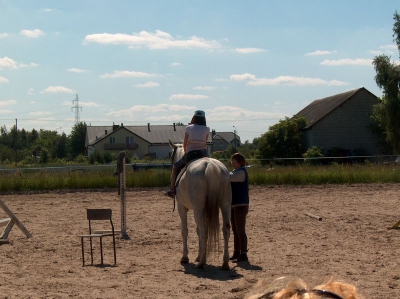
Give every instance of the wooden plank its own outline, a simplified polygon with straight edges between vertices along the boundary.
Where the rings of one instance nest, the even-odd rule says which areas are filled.
[[[0,237],[0,239],[7,239],[9,234],[10,233],[13,226],[14,226],[14,222],[15,221],[11,220],[7,223],[7,225]]]
[[[400,229],[399,227],[400,223],[400,219],[399,221],[395,223],[392,227],[388,227],[387,229]]]
[[[25,235],[27,238],[31,238],[32,236],[28,230],[25,227],[18,219],[8,208],[0,199],[0,206],[13,221]]]
[[[3,219],[0,219],[0,227],[5,226],[7,226],[9,222],[11,219],[12,218],[7,218]]]
[[[0,245],[3,244],[9,244],[9,240],[7,239],[0,239]]]

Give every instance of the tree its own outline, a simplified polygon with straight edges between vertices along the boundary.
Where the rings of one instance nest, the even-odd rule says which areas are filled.
[[[28,134],[25,129],[22,129],[21,132],[20,136],[20,140],[19,144],[21,148],[25,148],[28,147],[29,144],[28,139]]]
[[[67,157],[68,151],[67,152],[68,146],[68,140],[66,134],[63,132],[61,136],[56,140],[55,151],[54,153],[56,158],[62,159]]]
[[[0,142],[0,143],[6,146],[9,146],[8,141],[8,133],[7,129],[5,125],[4,125],[0,127],[0,136],[1,134],[0,139],[1,137]]]
[[[267,132],[257,139],[258,147],[258,158],[264,159],[283,158],[298,158],[302,157],[302,135],[300,129],[304,127],[308,121],[303,117],[296,117],[290,118],[286,117],[284,120],[280,120],[277,124],[271,126]]]
[[[383,95],[381,99],[379,99],[379,103],[374,106],[373,117],[380,125],[385,135],[386,141],[392,146],[394,153],[399,154],[400,152],[400,95],[399,91],[400,87],[400,66],[391,61],[389,56],[382,54],[374,58],[373,63],[376,73],[375,80],[379,88],[383,89]],[[398,48],[400,57],[400,16],[396,11],[393,18],[395,22],[393,26],[393,36]]]
[[[39,138],[39,134],[37,130],[33,129],[32,130],[29,134],[29,143],[31,144],[35,142],[35,140]]]
[[[86,130],[87,126],[85,122],[80,122],[76,124],[73,126],[70,136],[70,145],[72,158],[74,158],[81,154],[85,154],[85,146]]]

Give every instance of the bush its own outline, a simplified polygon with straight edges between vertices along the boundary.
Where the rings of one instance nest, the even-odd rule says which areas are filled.
[[[50,155],[49,157],[49,152],[45,149],[44,148],[41,152],[40,163],[45,164],[47,164],[49,161]]]
[[[313,146],[313,147],[308,149],[307,152],[302,155],[305,160],[306,163],[309,164],[315,165],[317,164],[321,164],[321,160],[319,159],[307,159],[310,158],[317,158],[324,157],[322,153],[322,149],[318,148],[317,146]]]
[[[109,164],[113,161],[113,158],[111,153],[107,151],[106,150],[103,154],[103,157],[104,163]]]
[[[76,160],[76,162],[80,163],[84,163],[86,160],[86,158],[81,154],[77,156],[75,160]]]

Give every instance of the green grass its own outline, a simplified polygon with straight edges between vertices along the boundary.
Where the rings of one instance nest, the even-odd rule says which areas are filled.
[[[264,167],[253,167],[249,168],[249,178],[250,184],[257,185],[312,185],[335,184],[379,183],[400,183],[400,166],[396,165],[344,165],[335,164],[327,166],[314,166],[310,165],[302,166],[277,166],[273,169],[269,169]]]
[[[309,185],[375,183],[400,183],[400,166],[391,164],[370,165],[344,165],[334,164],[327,166],[314,166],[310,165],[294,166],[276,166],[272,169],[262,166],[253,166],[248,168],[250,185]],[[23,192],[42,192],[56,190],[109,190],[118,188],[118,178],[113,176],[114,167],[110,166],[94,169],[64,170],[47,168],[33,169],[21,169],[0,174],[0,193]],[[126,182],[127,188],[152,187],[168,187],[170,180],[170,171],[166,169],[155,169],[135,171],[127,165],[126,172]]]

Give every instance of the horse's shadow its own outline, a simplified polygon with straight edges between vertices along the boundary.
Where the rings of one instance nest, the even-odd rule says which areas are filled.
[[[250,264],[250,262],[240,262],[235,264],[237,265],[233,267],[233,269],[240,268],[244,269],[245,270],[261,271],[262,269],[262,267],[260,266]]]
[[[196,268],[196,264],[192,263],[182,263],[182,267],[183,266],[185,270],[184,269],[185,274],[189,274],[197,277],[198,278],[205,278],[214,280],[225,281],[233,280],[242,278],[244,276],[240,274],[233,268],[229,270],[222,270],[221,267],[205,264],[204,269],[200,269]]]

